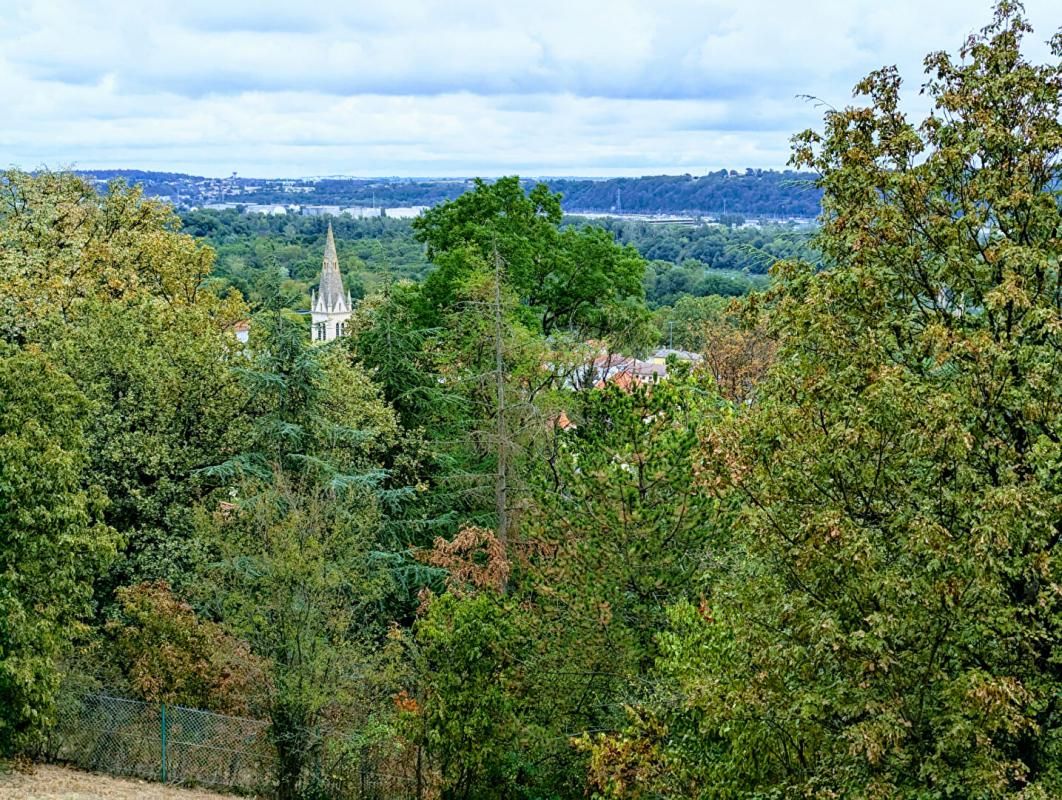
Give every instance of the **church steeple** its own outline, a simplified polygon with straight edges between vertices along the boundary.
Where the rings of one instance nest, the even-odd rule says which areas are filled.
[[[345,312],[350,312],[350,297],[344,290],[342,279],[340,272],[332,225],[329,223],[327,231],[320,286],[315,298],[313,310],[324,313]]]
[[[313,295],[311,304],[312,322],[312,338],[316,341],[328,341],[344,334],[346,323],[350,316],[352,304],[350,295],[344,289],[339,267],[332,225],[328,224],[319,290]]]

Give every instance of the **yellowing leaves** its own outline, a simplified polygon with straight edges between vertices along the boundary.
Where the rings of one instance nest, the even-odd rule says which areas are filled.
[[[1003,274],[1002,279],[999,285],[985,294],[985,301],[986,307],[996,310],[1011,307],[1015,309],[1027,309],[1032,307],[1032,301],[1026,289],[1026,282],[1023,276],[1012,270],[1006,269]]]

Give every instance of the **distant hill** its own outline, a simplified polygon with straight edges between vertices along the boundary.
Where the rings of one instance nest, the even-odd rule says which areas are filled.
[[[820,212],[821,192],[815,185],[814,174],[751,169],[742,172],[722,170],[703,176],[650,176],[638,178],[617,178],[597,181],[561,179],[548,181],[551,188],[562,193],[566,211],[620,211],[632,213],[713,214],[731,213],[749,216],[816,217]]]
[[[603,179],[551,178],[544,180],[554,191],[562,192],[566,211],[654,214],[730,214],[759,217],[816,217],[820,210],[821,194],[811,173],[748,169],[742,172],[722,170],[702,176],[685,175]],[[471,179],[330,178],[284,179],[231,177],[211,178],[175,173],[134,170],[86,170],[79,173],[101,185],[114,179],[142,185],[148,195],[162,198],[182,208],[221,203],[266,203],[291,205],[386,206],[432,205],[459,196],[471,186]]]

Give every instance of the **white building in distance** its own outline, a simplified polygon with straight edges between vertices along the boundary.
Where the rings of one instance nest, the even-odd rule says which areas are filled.
[[[411,206],[409,207],[404,207],[388,208],[384,210],[384,215],[389,218],[396,219],[414,219],[429,208],[429,206]]]
[[[300,212],[302,216],[339,216],[341,212],[341,207],[337,205],[305,205],[301,207]]]
[[[351,216],[356,219],[361,219],[381,217],[383,214],[383,209],[378,207],[355,206],[342,209],[343,213]]]
[[[352,301],[349,292],[345,292],[339,267],[332,226],[328,225],[327,235],[319,290],[311,296],[311,316],[312,320],[311,337],[314,342],[327,342],[345,334],[347,323],[351,315]]]

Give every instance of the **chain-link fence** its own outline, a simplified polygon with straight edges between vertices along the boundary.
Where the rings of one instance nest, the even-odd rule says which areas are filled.
[[[252,791],[263,789],[272,773],[273,751],[268,736],[268,722],[224,715],[178,706],[155,704],[96,694],[63,701],[48,747],[50,757],[90,770],[174,783],[198,784]]]

